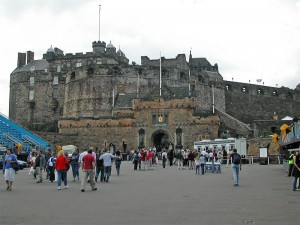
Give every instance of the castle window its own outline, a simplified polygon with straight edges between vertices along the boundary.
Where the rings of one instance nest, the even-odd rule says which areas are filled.
[[[145,146],[145,131],[142,127],[139,131],[139,148],[144,148]]]
[[[272,93],[273,96],[278,96],[278,94],[277,90],[274,90]]]
[[[152,123],[156,123],[157,119],[156,120],[156,115],[152,115]]]
[[[163,69],[162,72],[162,77],[169,77],[169,71],[165,69]]]
[[[30,86],[34,86],[34,77],[30,77],[29,82],[30,80]]]
[[[58,98],[59,93],[58,89],[54,89],[53,92],[53,98],[56,99]]]
[[[75,73],[74,70],[71,74],[71,80],[75,79]]]
[[[185,73],[184,72],[180,72],[180,80],[186,80],[187,78]]]
[[[94,68],[88,68],[88,72],[87,70],[88,75],[93,75],[94,73]]]
[[[35,92],[34,90],[30,90],[29,93],[29,101],[33,101],[34,100],[34,96]]]
[[[87,60],[87,65],[92,65],[93,64],[93,60]]]
[[[59,112],[61,116],[62,114],[63,116],[63,108],[60,108]]]
[[[61,65],[57,65],[57,72],[60,73],[61,71]]]
[[[181,148],[182,146],[182,129],[181,128],[177,128],[176,131],[176,146],[177,148]]]
[[[45,70],[45,73],[48,73],[48,68],[45,68],[44,72]]]
[[[262,89],[258,89],[257,92],[258,95],[263,95],[264,93]]]
[[[290,92],[289,91],[286,95],[286,98],[291,99],[293,99],[293,94]]]
[[[53,85],[58,85],[59,81],[58,76],[54,76],[53,81]]]
[[[226,92],[227,91],[231,91],[232,89],[231,85],[227,84],[225,87]],[[243,89],[242,88],[242,90],[243,90]]]
[[[97,60],[96,64],[100,65],[101,63],[102,65],[102,61],[101,60]]]
[[[248,91],[246,87],[242,87],[242,93],[247,93]]]
[[[204,78],[200,75],[198,76],[198,80],[201,84],[202,83],[204,82]]]
[[[81,62],[77,62],[75,66],[77,67],[81,67],[82,65],[82,63]]]

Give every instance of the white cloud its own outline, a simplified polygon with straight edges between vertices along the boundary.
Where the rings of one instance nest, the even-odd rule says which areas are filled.
[[[175,58],[177,54],[182,53],[188,54],[191,47],[193,57],[206,57],[212,64],[218,63],[220,72],[225,80],[231,80],[233,76],[235,81],[256,83],[255,79],[262,78],[266,85],[294,87],[299,83],[300,61],[300,0],[294,0],[169,0],[127,0],[91,0],[87,1],[75,0],[60,0],[44,1],[34,0],[20,1],[12,0],[8,1],[0,0],[0,25],[2,29],[1,36],[1,62],[5,62],[1,67],[0,87],[4,96],[0,107],[1,113],[8,114],[9,74],[15,69],[17,62],[17,53],[31,50],[35,52],[35,58],[42,58],[42,54],[52,45],[60,48],[66,53],[87,52],[92,50],[92,42],[98,39],[98,5],[101,4],[101,40],[107,43],[111,40],[117,49],[120,45],[122,50],[130,60],[140,63],[140,56],[146,55],[152,58],[159,58],[159,51],[167,58]]]

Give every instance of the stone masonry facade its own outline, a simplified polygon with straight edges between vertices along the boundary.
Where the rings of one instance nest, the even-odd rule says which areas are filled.
[[[281,125],[280,119],[287,115],[294,116],[299,116],[300,86],[293,90],[284,87],[278,88],[259,85],[225,81],[221,75],[217,64],[211,65],[206,58],[193,58],[191,52],[188,59],[185,54],[178,54],[174,59],[150,59],[146,56],[141,56],[141,65],[131,64],[122,51],[115,48],[112,44],[98,41],[92,43],[93,52],[70,54],[64,54],[61,49],[50,47],[44,55],[43,59],[35,60],[33,52],[19,53],[17,67],[10,75],[10,106],[9,117],[28,129],[37,132],[52,132],[48,141],[55,145],[75,144],[82,149],[91,145],[102,147],[112,146],[116,149],[120,149],[156,146],[181,148],[187,146],[192,146],[195,140],[233,137],[241,137],[252,138],[270,134]]]

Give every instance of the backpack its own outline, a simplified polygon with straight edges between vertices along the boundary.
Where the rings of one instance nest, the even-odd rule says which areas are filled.
[[[232,162],[235,164],[240,164],[241,160],[241,156],[238,154],[233,154]]]
[[[51,157],[48,161],[48,166],[54,167],[52,166],[54,166],[53,161],[53,157]]]
[[[140,160],[139,159],[139,155],[137,154],[135,154],[134,159],[136,161]]]

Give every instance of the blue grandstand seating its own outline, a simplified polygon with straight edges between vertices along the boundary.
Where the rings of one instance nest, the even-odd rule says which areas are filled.
[[[33,149],[39,149],[44,150],[51,149],[51,146],[44,140],[35,134],[24,128],[11,120],[2,114],[0,112],[0,145],[5,146],[10,148],[14,148],[15,144],[20,143],[22,146],[22,151],[23,151],[27,152]]]

